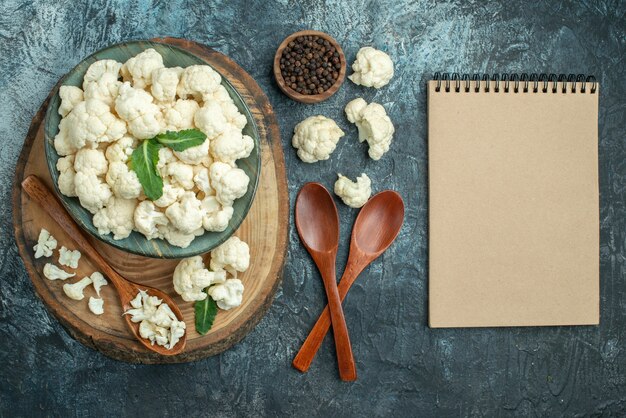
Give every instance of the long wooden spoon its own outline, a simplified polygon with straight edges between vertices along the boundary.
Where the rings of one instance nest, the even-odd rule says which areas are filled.
[[[345,381],[354,381],[357,377],[354,359],[337,286],[336,275],[336,259],[339,237],[339,221],[336,206],[330,193],[320,183],[306,183],[297,196],[295,208],[295,221],[300,238],[316,264],[322,277],[328,300],[328,305],[330,309],[329,326],[332,320],[340,378]]]
[[[379,193],[370,199],[361,210],[358,215],[353,228],[348,261],[342,278],[338,287],[339,296],[343,301],[349,289],[361,272],[390,246],[397,236],[401,228],[404,218],[404,206],[402,198],[396,192],[387,190]],[[306,372],[310,366],[326,335],[331,324],[331,320],[328,307],[326,307],[291,364],[301,372]]]
[[[179,320],[183,321],[183,315],[179,308],[169,295],[157,289],[129,281],[117,273],[104,259],[90,243],[79,228],[49,189],[38,177],[31,175],[23,180],[22,185],[23,190],[47,212],[68,234],[74,240],[78,246],[110,280],[116,289],[124,311],[131,309],[130,301],[136,297],[140,290],[146,290],[149,295],[156,296],[169,306]],[[139,323],[132,323],[130,315],[123,315],[131,331],[139,341],[143,345],[150,350],[163,355],[176,355],[183,351],[186,344],[187,334],[186,332],[171,350],[159,345],[152,345],[149,340],[142,338],[139,333]]]

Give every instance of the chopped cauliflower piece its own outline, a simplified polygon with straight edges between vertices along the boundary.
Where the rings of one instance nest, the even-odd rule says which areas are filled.
[[[75,172],[81,172],[84,174],[93,174],[97,176],[101,176],[107,173],[108,165],[104,152],[97,149],[81,149],[75,154],[74,163],[74,168]]]
[[[196,165],[201,163],[209,154],[209,140],[207,139],[200,145],[188,148],[183,151],[174,151],[174,154],[183,162],[190,165]]]
[[[95,214],[93,218],[93,224],[98,229],[98,233],[102,235],[113,233],[113,239],[118,240],[126,238],[130,235],[134,227],[134,223],[133,219],[135,210],[137,203],[137,199],[125,199],[113,196],[106,202],[106,205]]]
[[[79,87],[68,85],[64,85],[59,88],[59,96],[61,99],[61,103],[57,112],[63,117],[67,116],[71,112],[75,105],[83,101],[84,97],[83,91]]]
[[[133,219],[135,224],[135,229],[142,234],[149,240],[160,237],[160,235],[157,227],[160,225],[168,225],[168,220],[165,214],[156,209],[154,203],[148,200],[146,200],[138,204],[135,210]]]
[[[210,140],[214,139],[228,128],[228,122],[226,118],[223,114],[222,109],[219,103],[215,101],[204,102],[204,106],[197,110],[194,115],[194,122],[197,128],[207,135]]]
[[[194,175],[192,166],[183,162],[177,161],[173,161],[175,162],[168,163],[164,169],[161,174],[165,176],[169,176],[171,180],[171,184],[180,186],[186,190],[190,190],[194,187],[194,183],[193,179]]]
[[[121,85],[119,89],[119,94],[115,100],[115,109],[121,119],[128,123],[128,132],[138,139],[148,139],[153,137],[161,131],[162,114],[158,106],[153,103],[153,98],[147,91],[133,87],[127,82]]]
[[[157,101],[164,102],[169,102],[174,100],[176,96],[176,92],[180,77],[183,71],[182,67],[173,67],[169,68],[158,68],[151,72],[151,91],[152,95]]]
[[[110,187],[100,179],[97,175],[90,173],[77,172],[75,176],[75,189],[81,205],[82,206],[93,214],[94,214],[104,207],[105,203],[111,198],[112,194]]]
[[[394,74],[394,70],[393,63],[390,57],[384,52],[371,47],[363,47],[358,51],[356,59],[352,66],[354,73],[347,77],[353,82],[358,85],[369,87],[380,88],[388,84]]]
[[[64,195],[70,197],[75,197],[76,193],[74,181],[76,173],[74,169],[74,165],[75,155],[68,155],[61,158],[57,161],[56,167],[59,172],[58,183],[58,187],[60,192]]]
[[[203,226],[205,230],[215,232],[222,232],[227,228],[229,223],[232,218],[234,211],[232,206],[222,206],[215,196],[207,196],[202,201],[202,208],[204,213],[203,220]]]
[[[225,270],[236,278],[237,272],[244,272],[248,269],[250,262],[250,254],[248,244],[241,240],[237,237],[233,236],[216,248],[211,251],[211,259],[210,264],[211,270],[216,271]]]
[[[322,160],[327,160],[335,149],[339,139],[345,135],[333,120],[321,115],[309,117],[295,126],[292,142],[293,147],[297,149],[297,153],[300,159],[307,163],[313,163]]]
[[[376,103],[367,104],[363,98],[358,98],[353,100],[346,105],[345,112],[349,121],[356,124],[358,129],[360,142],[367,141],[369,146],[368,154],[374,160],[379,160],[389,149],[395,131],[394,127],[383,106]]]
[[[102,287],[108,285],[108,283],[104,276],[103,277],[102,273],[96,271],[92,273],[90,277],[95,290],[97,295],[100,297],[100,291]]]
[[[139,145],[139,141],[137,139],[130,136],[125,136],[108,146],[105,152],[105,157],[109,163],[117,162],[121,162],[126,163],[130,158],[134,149]]]
[[[69,267],[75,269],[78,267],[78,263],[80,258],[81,258],[81,254],[79,250],[70,250],[63,246],[59,249],[59,258],[58,260],[60,265]]]
[[[200,228],[192,233],[186,234],[182,232],[168,223],[169,224],[163,225],[158,225],[159,234],[165,239],[172,245],[177,246],[181,248],[186,248],[189,246],[196,236],[202,235],[204,233],[204,229]]]
[[[48,257],[52,256],[54,250],[57,246],[57,240],[46,229],[42,228],[38,237],[38,243],[32,248],[35,252],[34,257],[37,259],[43,257]]]
[[[247,123],[247,117],[240,113],[236,105],[231,101],[229,102],[222,102],[221,105],[223,114],[229,124],[237,129],[241,131],[245,127]]]
[[[124,63],[121,68],[121,73],[125,82],[132,81],[133,87],[140,89],[148,87],[152,84],[152,74],[154,71],[164,67],[162,56],[157,51],[152,48],[150,48],[131,58]]]
[[[206,269],[203,263],[201,255],[181,260],[175,269],[173,276],[173,283],[175,291],[186,301],[196,301],[206,299],[207,295],[204,289],[214,284],[223,283],[226,279],[226,271],[213,272]]]
[[[76,150],[86,147],[91,148],[97,148],[100,143],[106,143],[116,141],[126,134],[126,123],[114,115],[108,105],[100,100],[91,98],[76,104],[71,112],[61,121],[67,123],[66,139],[65,140],[70,148]],[[63,132],[60,125],[60,134]]]
[[[368,201],[372,193],[371,186],[371,181],[367,175],[364,173],[358,177],[356,182],[353,182],[348,178],[338,173],[338,178],[334,186],[334,191],[336,195],[340,197],[345,204],[353,208],[360,208]]]
[[[194,121],[195,115],[200,107],[196,101],[190,100],[179,99],[172,105],[167,105],[162,108],[164,131],[178,131],[192,128],[195,126]]]
[[[242,135],[240,131],[234,128],[229,128],[211,142],[211,154],[214,160],[234,165],[236,160],[248,157],[253,149],[254,147],[254,141],[249,135]]]
[[[90,297],[89,300],[88,305],[89,309],[93,314],[97,315],[101,315],[105,312],[103,306],[104,302],[102,298],[98,298]]]
[[[201,208],[201,202],[196,197],[194,192],[185,192],[178,202],[176,202],[171,205],[165,210],[165,214],[173,227],[177,229],[184,234],[190,234],[202,227],[203,215]]]
[[[193,65],[185,68],[183,72],[177,88],[177,93],[179,97],[185,99],[192,95],[197,100],[202,100],[203,95],[208,95],[217,90],[221,82],[221,76],[208,65]]]
[[[226,310],[241,306],[244,288],[242,281],[235,278],[229,278],[224,283],[215,285],[209,288],[208,293],[216,302],[219,308]]]
[[[161,208],[165,208],[171,205],[179,199],[185,192],[183,188],[171,184],[164,179],[163,193],[161,197],[153,202],[157,206]]]
[[[209,170],[205,167],[200,167],[195,173],[193,179],[196,187],[205,194],[205,196],[213,195],[215,192],[212,187],[210,183],[209,174]]]
[[[139,197],[143,189],[135,171],[129,169],[126,163],[120,162],[112,162],[109,166],[109,170],[106,175],[106,182],[110,187],[115,196],[125,199],[134,199]]]
[[[232,206],[235,200],[243,196],[247,191],[249,182],[249,178],[244,171],[238,168],[233,168],[228,164],[220,162],[215,162],[210,167],[209,172],[211,183],[216,192],[216,198],[223,206]]]
[[[70,125],[67,118],[62,118],[59,124],[59,131],[54,139],[54,147],[57,152],[60,156],[67,156],[76,152],[77,149],[70,140],[69,135],[69,129]]]
[[[77,282],[72,284],[68,283],[63,285],[63,290],[66,295],[70,298],[74,300],[80,300],[84,299],[84,289],[92,283],[92,279],[88,277],[84,277],[84,278]]]
[[[44,267],[43,272],[45,277],[51,280],[65,280],[68,278],[75,276],[75,273],[69,273],[61,269],[55,265],[48,262]]]
[[[83,81],[84,99],[97,99],[105,103],[109,106],[112,106],[115,99],[118,94],[118,90],[121,83],[119,80],[119,74],[122,64],[114,60],[107,59],[94,62],[87,70]]]

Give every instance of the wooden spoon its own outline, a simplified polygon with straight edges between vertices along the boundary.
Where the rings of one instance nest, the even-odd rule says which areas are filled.
[[[388,190],[379,193],[372,197],[361,210],[358,215],[353,228],[348,261],[342,278],[338,287],[339,296],[343,301],[349,289],[361,272],[390,246],[397,236],[401,228],[404,218],[404,203],[399,194],[393,191]],[[301,372],[306,372],[310,366],[325,337],[331,324],[331,318],[328,307],[326,307],[291,364]]]
[[[340,378],[345,381],[353,381],[357,378],[356,369],[336,281],[336,259],[339,237],[339,221],[336,207],[333,199],[329,192],[320,183],[306,183],[297,196],[295,208],[295,221],[300,238],[316,264],[321,274],[326,292],[330,309],[329,326],[332,321]]]
[[[63,228],[79,247],[109,279],[116,289],[124,311],[131,309],[130,301],[136,297],[140,290],[146,290],[149,295],[157,297],[169,306],[179,320],[183,322],[183,315],[179,308],[169,295],[155,288],[137,284],[127,280],[114,270],[88,241],[80,229],[49,189],[38,177],[31,175],[24,179],[22,183],[23,190],[35,201]],[[171,350],[157,344],[152,345],[150,341],[141,337],[139,333],[139,323],[132,323],[130,315],[124,315],[127,324],[134,335],[146,348],[162,355],[175,355],[181,353],[185,348],[187,336],[187,331]]]

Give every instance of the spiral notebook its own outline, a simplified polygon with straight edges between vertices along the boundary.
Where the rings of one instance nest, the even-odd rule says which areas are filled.
[[[590,325],[599,323],[599,201],[598,178],[598,105],[599,87],[594,78],[581,76],[531,75],[478,76],[437,74],[428,84],[429,183],[429,323],[431,327],[541,326],[558,325]]]

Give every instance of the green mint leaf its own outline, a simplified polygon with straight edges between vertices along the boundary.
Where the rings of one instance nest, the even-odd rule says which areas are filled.
[[[163,146],[153,139],[149,139],[142,142],[139,147],[134,150],[131,156],[131,169],[136,173],[145,194],[152,201],[159,199],[163,193],[163,181],[157,169],[157,165],[159,158],[159,149]]]
[[[162,134],[158,134],[154,139],[159,143],[170,148],[175,151],[183,151],[191,147],[201,145],[207,138],[204,133],[197,129],[188,129],[176,132],[174,131],[168,131]]]
[[[195,324],[196,330],[199,334],[204,335],[210,330],[213,324],[218,308],[216,303],[208,293],[208,288],[206,288],[207,298],[203,300],[194,302],[195,320]]]

